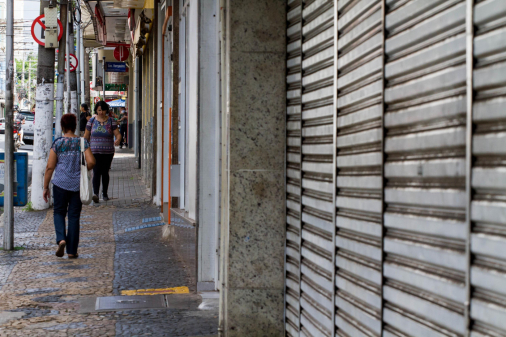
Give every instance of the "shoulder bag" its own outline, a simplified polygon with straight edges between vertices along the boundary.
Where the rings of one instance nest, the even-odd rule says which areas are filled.
[[[80,199],[84,205],[88,205],[91,203],[93,194],[92,187],[91,171],[88,171],[85,155],[85,138],[80,138],[80,167],[81,171],[80,182]]]

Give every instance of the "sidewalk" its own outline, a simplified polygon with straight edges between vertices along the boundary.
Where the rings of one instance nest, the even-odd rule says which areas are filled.
[[[54,257],[55,248],[52,210],[39,212],[15,211],[15,246],[23,248],[13,252],[0,251],[0,336],[199,336],[217,334],[218,315],[216,294],[197,294],[186,267],[178,258],[170,243],[162,239],[162,227],[158,209],[145,200],[150,193],[144,188],[132,155],[128,153],[121,153],[114,160],[111,173],[112,201],[83,207],[81,219],[81,234],[78,260]]]

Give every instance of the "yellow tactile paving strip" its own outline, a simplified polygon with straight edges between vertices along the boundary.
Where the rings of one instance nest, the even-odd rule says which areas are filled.
[[[145,289],[131,290],[127,290],[121,291],[121,295],[127,296],[140,295],[150,295],[171,294],[188,294],[189,292],[189,288],[185,286],[181,286],[183,287],[164,288],[156,289]]]

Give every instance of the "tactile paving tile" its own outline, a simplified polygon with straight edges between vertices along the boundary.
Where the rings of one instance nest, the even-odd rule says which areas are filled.
[[[162,226],[165,224],[163,223],[157,223],[153,224],[149,224],[141,225],[133,227],[127,228],[126,227],[125,232],[128,232],[141,229],[149,228],[153,227]]]
[[[163,219],[160,217],[153,217],[151,218],[146,218],[142,219],[143,224],[144,223],[157,221],[161,221]]]

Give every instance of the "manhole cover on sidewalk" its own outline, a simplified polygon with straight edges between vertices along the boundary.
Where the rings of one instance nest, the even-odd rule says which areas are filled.
[[[118,310],[141,309],[166,308],[165,300],[163,295],[153,295],[149,296],[121,296],[103,297],[96,298],[95,311],[112,310]]]

